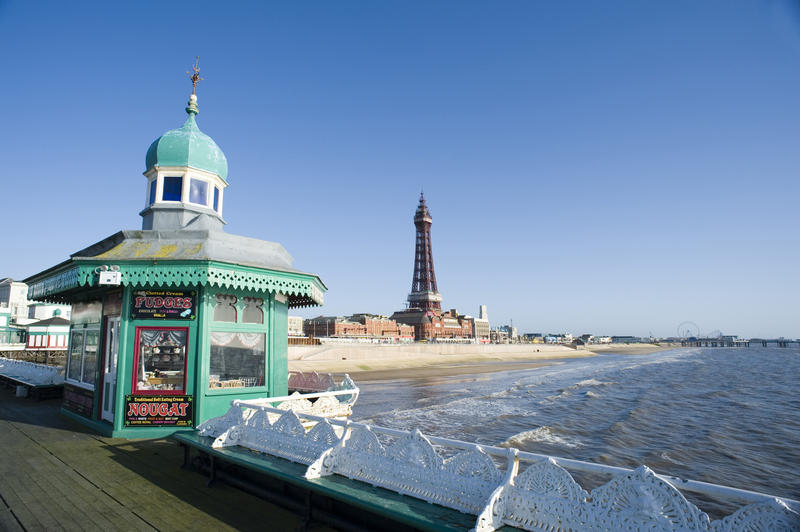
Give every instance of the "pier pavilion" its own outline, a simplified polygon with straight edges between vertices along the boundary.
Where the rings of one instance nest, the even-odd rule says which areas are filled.
[[[71,255],[67,260],[26,279],[31,300],[72,304],[62,413],[108,436],[134,438],[166,436],[178,428],[193,427],[228,410],[231,400],[287,395],[287,309],[322,304],[326,288],[318,276],[292,269],[292,258],[281,244],[224,233],[223,196],[228,186],[228,164],[222,150],[196,126],[197,98],[193,87],[184,124],[156,139],[147,150],[145,167],[146,189],[141,230],[122,230]],[[199,79],[195,70],[194,86]]]

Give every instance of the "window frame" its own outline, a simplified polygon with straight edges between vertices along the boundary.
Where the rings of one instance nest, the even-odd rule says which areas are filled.
[[[269,346],[268,345],[268,337],[266,331],[259,331],[251,332],[240,330],[232,330],[229,328],[226,330],[214,330],[209,332],[209,347],[208,366],[207,391],[221,391],[230,393],[241,392],[248,392],[257,390],[261,390],[267,386],[266,382],[268,377],[267,371]],[[214,347],[213,342],[213,333],[242,334],[252,334],[259,335],[263,342],[263,355],[262,378],[263,380],[262,384],[251,386],[245,386],[225,388],[221,387],[211,387],[211,360],[212,356],[211,349]]]
[[[155,204],[157,200],[157,190],[158,178],[156,177],[149,181],[148,202],[148,206]]]
[[[160,201],[167,203],[180,203],[183,201],[185,190],[185,175],[165,175],[161,177],[162,183],[161,190]],[[167,179],[179,179],[181,187],[178,200],[166,199],[165,196],[167,189]]]
[[[213,292],[209,292],[209,297],[207,301],[211,302],[210,310],[212,318],[209,322],[208,331],[208,339],[203,349],[203,375],[199,387],[206,396],[245,394],[253,394],[270,392],[272,384],[271,379],[271,371],[274,363],[272,359],[274,352],[272,322],[274,317],[272,305],[273,294],[221,288],[217,287]],[[258,333],[264,335],[264,381],[261,386],[230,388],[214,388],[210,387],[211,349],[210,332]],[[217,295],[231,295],[237,298],[235,305],[237,312],[237,322],[227,322],[213,321],[213,307]],[[245,297],[253,297],[264,300],[261,309],[264,315],[263,323],[243,323],[242,320]]]
[[[67,353],[67,358],[65,366],[65,382],[75,386],[90,390],[95,390],[97,382],[97,376],[98,362],[101,358],[102,337],[100,338],[101,329],[98,323],[90,323],[91,326],[81,327],[71,327],[68,340],[66,345]],[[97,350],[95,354],[95,365],[94,369],[95,375],[95,379],[90,383],[85,382],[86,366],[85,362],[86,358],[87,333],[96,332],[98,336]],[[75,379],[69,376],[71,367],[73,362],[72,343],[74,333],[82,333],[79,379]]]
[[[213,184],[206,179],[204,179],[195,176],[187,175],[188,185],[187,202],[193,205],[198,205],[208,207],[210,194],[209,193],[211,187],[216,188]],[[204,196],[204,203],[196,202],[192,200],[192,186],[194,181],[205,185]]]
[[[188,392],[188,361],[190,354],[190,327],[166,327],[145,325],[147,326],[136,326],[134,332],[134,343],[133,364],[131,379],[131,393],[137,395],[193,395]],[[140,330],[151,330],[170,331],[179,330],[184,331],[185,337],[185,351],[183,373],[183,388],[180,390],[168,390],[138,389],[139,364],[140,360]]]

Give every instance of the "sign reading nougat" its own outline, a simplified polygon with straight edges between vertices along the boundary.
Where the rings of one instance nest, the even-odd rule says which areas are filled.
[[[190,427],[193,423],[193,414],[192,409],[193,397],[184,395],[157,396],[125,395],[125,426],[181,426]]]

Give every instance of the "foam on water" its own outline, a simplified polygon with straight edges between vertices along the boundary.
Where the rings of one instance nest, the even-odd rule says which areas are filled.
[[[523,450],[531,450],[532,446],[529,443],[544,443],[560,447],[569,448],[576,448],[582,445],[576,441],[571,441],[558,435],[549,426],[543,426],[535,429],[519,433],[512,436],[502,443],[501,446],[506,447],[514,447]]]
[[[576,383],[575,387],[588,386],[601,386],[613,384],[614,383],[600,381],[591,377],[590,379],[586,379]]]

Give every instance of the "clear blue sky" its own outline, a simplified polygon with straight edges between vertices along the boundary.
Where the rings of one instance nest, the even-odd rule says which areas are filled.
[[[703,332],[800,337],[800,9],[797,2],[776,1],[636,2],[373,2],[97,2],[0,2],[0,145],[3,235],[0,250],[0,276],[23,278],[64,260],[69,254],[124,228],[138,229],[145,196],[144,155],[151,141],[182,122],[190,86],[185,72],[200,55],[199,126],[224,149],[231,167],[224,208],[228,232],[281,242],[295,258],[295,267],[319,274],[329,288],[326,306],[300,314],[390,313],[402,307],[411,284],[414,238],[412,217],[423,186],[433,215],[433,246],[438,284],[446,305],[474,315],[486,303],[494,326],[511,320],[524,332],[671,335],[682,320],[694,320]]]

